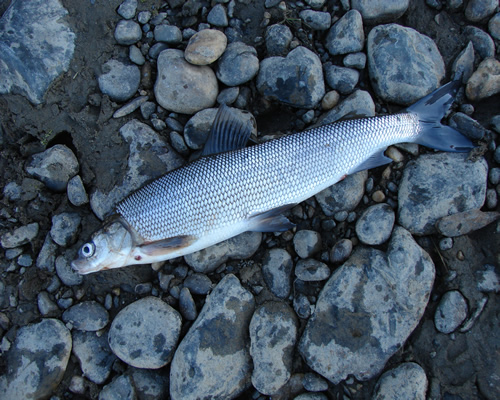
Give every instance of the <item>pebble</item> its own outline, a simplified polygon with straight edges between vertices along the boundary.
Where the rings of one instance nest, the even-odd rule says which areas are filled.
[[[17,260],[18,265],[22,266],[23,267],[29,267],[32,265],[33,261],[32,257],[30,255],[26,254],[22,254]]]
[[[298,261],[295,267],[295,274],[297,278],[305,282],[311,282],[322,281],[328,279],[330,275],[330,270],[327,265],[322,262],[318,261],[314,259],[303,259]]]
[[[293,241],[295,251],[299,257],[304,258],[302,259],[308,258],[319,252],[321,249],[321,237],[319,233],[314,231],[308,230],[302,230],[297,232],[294,236]]]
[[[328,400],[328,398],[326,395],[319,393],[304,393],[294,397],[294,400]]]
[[[473,43],[474,51],[479,55],[480,59],[484,59],[495,56],[495,44],[493,40],[486,32],[481,29],[474,26],[467,26],[464,30],[465,37],[465,41],[470,41]]]
[[[324,379],[318,375],[314,373],[306,373],[304,376],[303,380],[303,384],[304,388],[305,389],[310,392],[319,392],[328,390],[328,382]]]
[[[496,209],[498,202],[498,197],[496,192],[495,189],[487,189],[486,196],[486,205],[488,209],[492,209],[490,210]]]
[[[9,249],[14,248],[21,246],[30,242],[38,235],[39,227],[38,223],[34,222],[34,223],[29,224],[15,229],[11,232],[6,233],[1,236],[0,241],[1,246],[5,249]]]
[[[487,58],[480,63],[476,71],[472,75],[468,81],[466,87],[466,96],[472,101],[478,101],[492,96],[500,92],[500,62],[493,58]]]
[[[359,80],[359,72],[355,69],[337,66],[327,62],[324,66],[325,74],[325,78],[329,86],[333,89],[339,92],[344,95],[349,94],[353,92]]]
[[[465,114],[461,112],[456,112],[449,120],[449,125],[454,128],[460,132],[465,136],[470,138],[474,140],[482,140],[488,131],[478,122],[472,118]]]
[[[180,290],[179,299],[179,309],[182,315],[186,320],[190,321],[194,321],[198,315],[195,302],[188,288],[185,287]]]
[[[56,258],[55,263],[55,267],[57,275],[62,282],[67,286],[75,286],[80,285],[83,281],[83,275],[79,274],[72,269],[71,265],[65,257],[61,255]]]
[[[226,27],[229,25],[226,8],[221,4],[216,4],[210,11],[207,16],[207,22],[212,25],[214,26],[221,27]]]
[[[114,354],[127,364],[139,368],[156,369],[164,366],[169,363],[172,358],[181,331],[181,318],[178,312],[165,302],[155,297],[145,297],[130,304],[121,310],[113,320],[108,335],[109,345]]]
[[[497,13],[489,20],[488,25],[488,30],[490,34],[494,39],[499,40],[500,40],[500,12],[498,13]]]
[[[347,116],[355,115],[355,116],[360,118],[374,116],[375,114],[375,105],[369,93],[362,90],[357,90],[350,95],[331,110],[321,116],[315,126],[327,124],[338,121]]]
[[[74,176],[68,182],[67,186],[67,190],[68,200],[75,206],[81,206],[88,203],[89,199],[81,178],[79,174]]]
[[[71,324],[74,329],[85,331],[97,331],[103,329],[108,323],[109,319],[109,315],[106,309],[99,303],[95,301],[84,301],[73,306],[65,311],[62,316],[62,320],[67,324]]]
[[[126,0],[122,2],[118,8],[117,13],[123,18],[128,20],[134,18],[137,8],[137,0]]]
[[[140,96],[135,98],[120,108],[113,114],[113,118],[120,118],[130,114],[140,107],[140,106],[146,102],[149,98],[148,96]]]
[[[30,175],[44,183],[50,189],[59,192],[65,191],[69,180],[78,173],[79,168],[79,164],[77,159],[73,152],[66,146],[61,144],[56,144],[43,152],[34,154],[26,165],[26,172]]]
[[[488,178],[490,182],[492,185],[498,185],[496,184],[500,183],[500,168],[492,168],[489,170],[488,177]]]
[[[480,229],[499,219],[500,217],[500,212],[483,212],[478,209],[474,209],[468,211],[456,213],[456,214],[446,216],[439,219],[436,224],[437,231],[441,234],[448,237],[455,237],[468,234],[469,233]]]
[[[304,10],[299,13],[300,17],[309,28],[313,30],[317,30],[321,31],[329,29],[331,25],[331,17],[330,13],[326,12],[317,11],[309,10]]]
[[[331,28],[328,33],[325,40],[325,47],[332,56],[358,52],[362,50],[364,46],[365,38],[361,14],[357,10],[353,9],[344,14]]]
[[[242,42],[237,41],[229,44],[224,53],[220,58],[217,66],[216,73],[218,79],[227,86],[237,86],[245,83],[254,78],[259,70],[259,61],[256,50],[254,47],[247,45]]]
[[[39,311],[42,316],[47,317],[55,316],[58,312],[59,310],[57,306],[52,300],[48,292],[43,291],[38,294],[37,299],[37,303]]]
[[[474,68],[474,58],[475,60],[473,43],[469,41],[465,49],[461,51],[454,61],[452,65],[452,72],[453,80],[461,80],[463,84],[466,84],[473,72]]]
[[[296,315],[289,305],[283,302],[272,301],[265,303],[255,310],[251,319],[249,327],[250,341],[250,352],[254,367],[251,380],[254,387],[261,393],[267,395],[272,395],[278,392],[287,382],[291,378],[293,354],[298,334],[298,321]]]
[[[262,268],[262,272],[264,280],[270,291],[279,298],[286,299],[290,295],[292,283],[292,276],[293,262],[291,256],[286,250],[278,248],[274,248],[267,251],[263,259]]]
[[[73,393],[77,394],[81,394],[83,395],[85,391],[85,382],[84,378],[74,375],[71,379],[68,389]]]
[[[453,239],[451,238],[442,238],[444,239],[440,240],[439,245],[440,250],[444,251],[449,250],[453,247]]]
[[[133,368],[130,375],[133,381],[135,389],[138,395],[138,398],[142,400],[147,400],[164,399],[168,398],[169,393],[168,386],[168,374],[166,374],[161,370],[146,370]]]
[[[238,279],[233,274],[228,274],[219,283],[207,298],[205,304],[198,317],[182,340],[175,352],[170,369],[170,395],[173,400],[182,399],[209,398],[235,398],[249,386],[253,367],[247,344],[249,336],[248,328],[255,306],[254,296],[247,290],[242,287]]]
[[[156,41],[165,43],[169,45],[174,45],[178,44],[182,42],[182,32],[177,26],[164,24],[159,24],[154,29],[154,37]]]
[[[54,242],[60,246],[65,247],[75,243],[80,225],[81,221],[81,217],[76,213],[70,212],[72,213],[65,213],[57,214],[52,217],[52,224],[50,234]]]
[[[103,73],[98,78],[99,87],[102,93],[109,96],[113,101],[122,102],[129,100],[137,91],[139,87],[141,76],[139,68],[135,65],[121,62],[117,60],[112,59],[105,63],[102,69]]]
[[[400,227],[395,227],[386,254],[373,248],[358,247],[351,257],[331,276],[319,295],[314,313],[307,323],[304,333],[299,343],[299,351],[307,364],[315,371],[336,385],[352,373],[357,380],[366,380],[380,373],[388,359],[400,348],[417,325],[425,310],[434,280],[434,266],[428,254],[419,247],[409,232]],[[386,321],[382,324],[378,323],[382,317]]]
[[[191,36],[184,52],[184,58],[190,63],[196,65],[209,65],[219,59],[226,49],[227,45],[227,37],[223,32],[213,29],[205,29],[198,32]]]
[[[486,293],[491,292],[496,293],[500,292],[500,279],[495,270],[495,265],[484,264],[484,270],[476,271],[477,285],[478,290]]]
[[[468,308],[466,300],[460,292],[456,290],[452,290],[445,293],[442,297],[436,309],[434,317],[434,321],[437,331],[447,334],[451,333],[457,329],[467,317],[468,312]]]
[[[343,263],[349,257],[351,253],[353,248],[353,242],[349,239],[341,239],[335,243],[330,252],[330,262],[338,264]]]
[[[343,62],[344,67],[353,68],[360,70],[364,69],[366,65],[366,54],[361,52],[357,53],[354,53],[348,54],[344,57]]]
[[[161,53],[165,50],[169,49],[168,45],[165,43],[164,43],[158,42],[160,43],[156,43],[152,46],[151,47],[148,52],[148,56],[152,59],[156,60]]]
[[[142,37],[142,30],[139,24],[134,21],[128,20],[120,20],[115,27],[114,36],[118,44],[128,46],[137,43]]]
[[[411,28],[405,27],[395,24],[377,26],[370,31],[367,42],[368,70],[371,82],[377,95],[386,101],[402,105],[411,105],[438,87],[445,74],[445,65],[437,47],[433,40]]]
[[[362,213],[357,222],[355,228],[357,236],[362,243],[369,245],[379,245],[387,241],[391,235],[395,220],[395,213],[387,203],[374,205],[368,208]]]
[[[497,0],[470,0],[467,5],[465,9],[465,16],[469,21],[474,22],[479,22],[491,16],[495,11],[499,5]]]
[[[131,381],[131,376],[121,375],[112,380],[112,382],[104,386],[99,394],[99,400],[136,400],[137,398],[136,392],[134,386]]]
[[[428,386],[428,381],[425,372],[421,366],[413,362],[408,362],[398,365],[397,367],[387,371],[381,376],[377,382],[372,400],[395,400],[404,399],[425,400]]]
[[[321,108],[324,110],[330,110],[337,105],[340,99],[340,96],[338,92],[334,90],[331,90],[326,93],[321,102]]]
[[[207,295],[211,291],[212,287],[212,283],[210,279],[207,275],[199,273],[194,273],[186,278],[183,283],[184,287],[188,288],[191,293],[199,295]]]
[[[265,43],[268,56],[286,56],[289,50],[293,37],[293,35],[289,27],[283,24],[275,24],[266,28],[265,39]]]
[[[369,1],[359,0],[351,0],[351,5],[352,9],[358,10],[367,24],[375,24],[388,22],[396,20],[404,14],[408,8],[410,2],[409,0],[397,1],[373,0]]]
[[[55,258],[56,260],[55,254],[58,247],[53,241],[49,232],[45,238],[43,245],[39,252],[37,257],[36,264],[39,269],[48,271],[49,272],[54,272],[55,268]]]
[[[142,24],[146,24],[150,21],[152,14],[150,11],[140,11],[138,14],[138,22]]]
[[[445,216],[479,208],[484,204],[486,191],[487,165],[485,160],[481,157],[475,162],[466,161],[468,154],[458,153],[438,153],[422,155],[417,159],[409,162],[405,168],[400,182],[398,196],[398,223],[414,234],[421,235],[430,234],[436,231],[435,225],[438,220]]]

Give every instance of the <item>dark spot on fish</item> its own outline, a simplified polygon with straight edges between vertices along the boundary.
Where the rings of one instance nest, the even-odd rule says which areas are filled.
[[[143,258],[139,255],[137,255],[133,258],[137,261],[139,261]]]

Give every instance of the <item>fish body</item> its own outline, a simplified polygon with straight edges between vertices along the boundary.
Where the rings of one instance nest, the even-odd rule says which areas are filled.
[[[459,84],[453,82],[444,86],[400,114],[342,121],[318,127],[260,144],[207,155],[169,173],[138,190],[117,205],[115,218],[94,235],[93,240],[83,245],[79,257],[72,264],[74,269],[83,274],[133,264],[143,264],[170,259],[200,250],[246,231],[284,231],[294,226],[281,213],[353,173],[385,164],[392,161],[383,154],[388,145],[404,142],[414,142],[449,151],[466,151],[472,147],[470,141],[451,128],[440,124],[441,118],[452,102]],[[231,120],[230,111],[226,110],[215,118],[222,132],[212,131],[210,142],[221,140],[224,144],[233,135],[237,121]]]

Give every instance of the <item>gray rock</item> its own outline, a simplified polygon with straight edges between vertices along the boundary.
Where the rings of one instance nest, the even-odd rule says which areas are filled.
[[[489,20],[488,25],[488,30],[490,34],[494,39],[499,40],[500,40],[500,13],[497,13]]]
[[[361,14],[356,10],[349,11],[334,24],[326,36],[325,47],[331,55],[339,55],[358,52],[362,50],[364,46],[365,39]]]
[[[224,33],[214,29],[204,29],[191,36],[184,52],[185,59],[190,63],[196,65],[208,65],[219,59],[226,49],[227,45],[227,38]]]
[[[67,188],[67,193],[70,203],[76,206],[81,206],[88,203],[89,199],[81,178],[78,174],[68,181]]]
[[[287,382],[290,378],[292,370],[292,359],[298,332],[298,321],[294,312],[285,302],[265,302],[255,311],[250,322],[249,330],[250,336],[250,353],[252,357],[254,366],[252,374],[252,384],[262,394],[271,395],[277,393]]]
[[[36,260],[36,264],[39,269],[48,271],[49,272],[54,272],[55,268],[55,258],[56,260],[55,254],[58,247],[53,241],[49,232],[45,238],[44,242]]]
[[[325,77],[328,84],[332,89],[336,90],[342,94],[349,94],[353,92],[359,80],[359,73],[357,70],[349,68],[337,66],[327,62],[324,66],[325,73]]]
[[[340,211],[351,211],[358,205],[362,198],[364,193],[364,185],[368,175],[367,171],[362,171],[352,175],[350,175],[340,182],[318,193],[315,197],[324,213],[330,217]]]
[[[207,295],[211,291],[212,287],[212,283],[210,279],[207,275],[198,273],[194,273],[186,278],[183,283],[184,287],[189,288],[190,292],[198,295]]]
[[[293,242],[295,251],[299,257],[304,258],[304,259],[312,256],[317,253],[321,250],[321,235],[317,232],[309,230],[300,230],[294,235]]]
[[[294,400],[328,400],[328,398],[325,394],[317,393],[304,393],[294,397]]]
[[[64,256],[58,256],[55,262],[55,266],[57,274],[60,280],[67,286],[73,286],[80,285],[83,281],[83,275],[79,274],[72,269],[71,265]]]
[[[330,255],[330,261],[333,263],[341,263],[345,261],[350,255],[352,251],[353,245],[351,239],[341,239],[335,244],[331,250]]]
[[[106,335],[98,335],[94,332],[87,332],[75,330],[72,334],[73,340],[73,353],[79,361],[80,367],[83,375],[92,382],[98,384],[104,383],[108,378],[111,372],[112,366],[116,359],[115,355],[111,352]]]
[[[494,95],[500,92],[500,62],[493,58],[487,58],[480,63],[476,71],[472,75],[468,81],[466,87],[466,94],[469,99],[473,101],[476,101],[484,99]]]
[[[373,400],[397,400],[404,399],[425,400],[428,386],[428,381],[424,370],[418,364],[411,362],[401,364],[395,368],[385,372],[379,379],[376,385]]]
[[[0,378],[0,396],[5,399],[35,399],[48,398],[55,390],[63,378],[71,352],[72,342],[70,333],[63,323],[55,319],[42,319],[40,322],[22,327],[17,331],[16,339],[5,357],[8,367]]]
[[[293,38],[293,35],[289,27],[283,24],[275,24],[267,27],[265,35],[265,41],[267,53],[268,56],[286,56],[289,50],[290,44]]]
[[[496,293],[500,292],[500,279],[495,270],[495,265],[484,264],[484,270],[476,271],[477,287],[479,291],[489,293],[487,292],[492,292]]]
[[[123,63],[117,60],[112,59],[105,63],[102,69],[103,73],[98,78],[99,87],[102,93],[108,95],[113,100],[119,102],[123,102],[131,98],[137,91],[139,87],[141,75],[139,69],[136,65]]]
[[[221,27],[227,27],[229,23],[228,22],[227,12],[225,8],[222,4],[216,4],[210,11],[207,16],[207,22],[212,25],[214,26]]]
[[[349,54],[344,57],[343,62],[344,66],[350,68],[354,68],[360,70],[364,69],[366,65],[366,54],[361,52],[357,53],[353,53]]]
[[[487,189],[486,196],[486,205],[488,209],[496,209],[498,202],[498,197],[495,189]]]
[[[144,103],[143,103],[140,108],[141,110],[141,115],[142,115],[144,119],[149,119],[156,109],[156,104],[153,102],[148,101]]]
[[[180,290],[179,299],[179,309],[182,315],[186,320],[190,321],[194,321],[198,315],[195,302],[188,288],[185,287]]]
[[[491,16],[495,11],[499,5],[497,0],[470,0],[467,5],[465,9],[465,17],[470,21],[475,22],[479,22]]]
[[[304,47],[300,46],[290,52],[285,58],[281,57],[270,57],[265,59],[261,62],[260,69],[257,79],[257,88],[262,95],[272,100],[277,100],[281,102],[295,107],[304,108],[314,108],[321,100],[325,93],[325,89],[321,62],[317,55]],[[300,71],[299,75],[296,71]]]
[[[108,323],[109,319],[109,315],[106,309],[99,303],[95,301],[84,301],[73,306],[64,312],[62,316],[63,321],[72,325],[74,329],[85,331],[97,331],[103,329]]]
[[[138,22],[141,24],[146,24],[150,21],[152,14],[150,11],[140,11],[137,16]]]
[[[365,0],[351,0],[351,5],[352,9],[358,10],[366,23],[371,24],[383,23],[396,20],[404,14],[408,8],[409,4],[409,0]]]
[[[474,26],[467,26],[464,30],[465,40],[472,42],[474,47],[474,51],[479,55],[480,59],[483,59],[495,56],[495,45],[493,39],[485,32],[481,29]]]
[[[39,226],[36,222],[17,228],[11,232],[7,232],[1,236],[0,241],[1,246],[5,249],[15,248],[21,246],[30,242],[38,235]]]
[[[278,248],[268,250],[264,257],[262,267],[262,272],[264,280],[272,293],[279,298],[286,299],[290,295],[291,287],[291,277],[293,266],[292,258],[286,250]]]
[[[329,29],[331,25],[331,17],[330,13],[310,10],[304,10],[299,13],[300,17],[309,28],[313,30],[319,30],[321,31]]]
[[[154,37],[156,41],[166,43],[170,45],[174,45],[178,44],[182,42],[182,32],[178,27],[174,25],[160,24],[155,27],[154,32]]]
[[[134,18],[137,8],[137,0],[124,0],[120,5],[118,8],[117,12],[122,18],[126,19],[130,19]]]
[[[120,375],[111,382],[103,387],[99,394],[98,400],[136,400],[137,398],[136,392],[130,376]]]
[[[499,219],[500,217],[500,212],[483,212],[478,209],[474,209],[468,211],[446,216],[438,220],[436,224],[437,231],[444,236],[453,237],[461,236],[480,229]]]
[[[135,64],[139,65],[143,65],[144,64],[146,60],[140,49],[136,46],[132,44],[129,48],[129,59]]]
[[[472,42],[469,42],[466,47],[457,57],[454,61],[452,67],[452,72],[453,80],[461,80],[464,84],[468,81],[471,76],[473,72],[474,66],[474,50]]]
[[[224,104],[229,105],[233,104],[237,99],[240,92],[240,91],[239,87],[228,87],[230,88],[223,89],[219,94],[217,98],[217,102],[220,104]]]
[[[252,294],[241,286],[240,281],[232,274],[225,276],[207,298],[206,302],[197,319],[181,342],[176,351],[170,369],[170,395],[173,400],[182,399],[192,399],[208,397],[217,398],[235,398],[250,385],[252,364],[247,345],[249,340],[248,328],[255,306],[255,302]]]
[[[449,121],[449,125],[454,128],[460,132],[464,135],[474,140],[481,140],[486,135],[487,131],[481,124],[472,118],[465,114],[461,112],[457,112],[451,117]]]
[[[491,184],[496,185],[499,183],[500,183],[500,168],[491,168],[490,170],[489,168],[488,178]]]
[[[212,272],[229,259],[246,259],[251,257],[259,248],[263,235],[259,232],[246,232],[237,236],[197,252],[192,253],[184,256],[186,263],[197,272],[206,273]]]
[[[22,254],[17,260],[18,265],[22,266],[23,267],[27,267],[31,266],[33,261],[30,255],[26,254]]]
[[[147,297],[136,301],[123,308],[114,319],[108,334],[108,339],[111,350],[124,362],[138,368],[156,369],[164,366],[171,361],[180,334],[181,320],[179,313],[165,302],[155,297]]]
[[[171,142],[173,148],[180,154],[185,156],[189,154],[189,150],[184,140],[183,136],[179,133],[175,131],[171,131],[169,135],[170,140],[170,144]]]
[[[68,71],[73,56],[75,45],[75,35],[68,26],[66,19],[68,12],[58,0],[34,0],[29,2],[23,1],[14,1],[3,4],[6,6],[11,3],[0,20],[0,74],[2,78],[0,82],[0,94],[10,93],[24,95],[32,104],[41,104],[44,100],[45,93],[53,81],[62,73]]]
[[[218,79],[227,86],[237,86],[247,82],[253,79],[259,70],[259,60],[255,48],[247,45],[242,42],[237,41],[229,44],[224,53],[219,60],[216,73]]]
[[[304,376],[303,382],[304,388],[305,389],[310,392],[317,392],[324,391],[328,390],[328,382],[315,373],[306,373]]]
[[[115,28],[114,35],[116,41],[121,45],[131,45],[138,42],[142,37],[142,30],[139,24],[134,21],[128,20],[120,20],[117,24]]]
[[[76,213],[63,213],[52,216],[52,224],[50,234],[55,243],[62,247],[66,247],[74,243],[76,240],[81,220],[81,217]]]
[[[403,105],[409,105],[415,102],[438,87],[445,74],[444,62],[434,41],[428,37],[419,33],[413,29],[395,24],[379,25],[370,31],[367,43],[368,69],[371,82],[377,95],[387,101]]]
[[[398,222],[412,233],[419,235],[435,233],[435,225],[438,219],[448,215],[479,208],[484,204],[486,191],[487,167],[486,161],[482,158],[475,162],[467,161],[467,154],[457,153],[439,153],[423,155],[416,160],[408,162],[403,174],[398,191]]]
[[[57,312],[58,314],[59,309],[55,303],[52,300],[48,292],[43,291],[38,294],[37,299],[37,303],[39,311],[42,316],[47,317],[54,316]]]
[[[145,95],[146,96],[141,96],[137,97],[130,101],[126,104],[115,111],[114,115],[113,113],[113,118],[120,118],[130,114],[140,107],[143,104],[149,99],[149,97]]]
[[[443,251],[451,249],[453,246],[453,239],[451,238],[443,238],[439,243],[439,249]]]
[[[109,193],[97,189],[91,196],[90,204],[92,209],[98,218],[102,219],[113,210],[114,206],[128,195],[142,186],[148,181],[176,168],[183,164],[183,160],[172,148],[165,137],[157,133],[147,125],[135,120],[131,120],[120,129],[120,133],[125,142],[129,144],[128,170],[125,173],[122,182],[118,182]],[[147,153],[142,149],[148,148]],[[151,157],[153,153],[156,157]]]
[[[305,0],[306,4],[310,5],[313,9],[319,9],[323,7],[326,1],[327,0]]]
[[[314,259],[304,259],[298,261],[295,268],[295,274],[297,278],[303,281],[308,282],[320,281],[328,279],[330,275],[330,270],[327,265],[322,262],[318,261]]]
[[[395,213],[387,203],[380,204],[374,205],[368,208],[362,213],[355,226],[357,236],[362,243],[369,245],[379,245],[388,240],[391,235],[395,220]]]
[[[146,370],[133,368],[130,374],[131,378],[132,378],[137,395],[140,400],[151,400],[164,399],[168,398],[168,375],[164,374],[162,370]]]
[[[41,153],[34,154],[31,158],[26,167],[26,172],[37,179],[44,183],[49,189],[60,192],[66,190],[67,184],[70,179],[78,173],[79,166],[77,158],[71,150],[64,145],[57,144]]]
[[[446,334],[451,333],[457,329],[460,326],[467,316],[468,310],[467,302],[460,292],[456,290],[452,290],[445,293],[442,297],[436,309],[434,317],[434,321],[436,328],[438,331]]]
[[[309,320],[299,344],[299,350],[305,361],[311,368],[335,384],[345,379],[352,374],[359,380],[366,380],[380,373],[388,359],[400,348],[417,325],[425,310],[434,280],[434,266],[430,257],[416,243],[409,232],[398,226],[393,233],[387,253],[371,248],[358,248],[353,254],[331,277],[320,293],[313,316]]]
[[[169,46],[165,43],[157,42],[159,43],[156,43],[152,46],[151,47],[148,52],[148,56],[152,59],[156,60],[161,53],[162,52],[165,50],[169,49]]]
[[[211,68],[207,66],[196,66],[189,63],[184,59],[184,55],[182,51],[173,49],[168,49],[161,52],[158,58],[157,64],[158,72],[157,79],[154,88],[154,93],[159,104],[164,108],[170,111],[186,114],[193,114],[203,109],[211,107],[215,104],[218,92],[218,85],[216,77]]]
[[[375,105],[369,93],[362,90],[357,90],[352,94],[350,95],[339,104],[325,114],[321,116],[315,126],[328,124],[339,120],[348,115],[354,115],[359,118],[364,117],[375,116]]]

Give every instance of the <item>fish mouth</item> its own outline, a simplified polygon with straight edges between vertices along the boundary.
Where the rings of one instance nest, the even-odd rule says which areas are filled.
[[[71,266],[73,270],[74,271],[81,275],[84,275],[89,274],[93,272],[96,272],[102,269],[97,266],[93,266],[86,261],[87,260],[76,259],[71,262]]]

